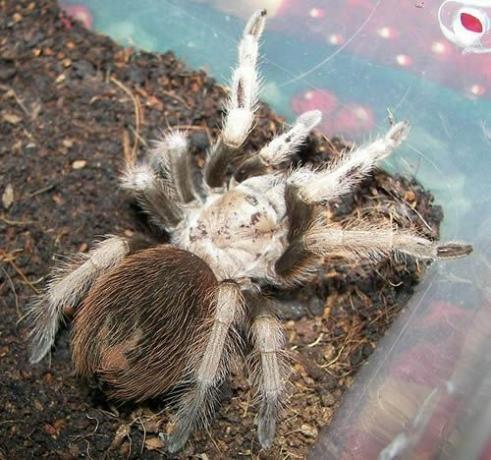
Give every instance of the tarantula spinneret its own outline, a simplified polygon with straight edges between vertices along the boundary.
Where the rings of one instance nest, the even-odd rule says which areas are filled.
[[[96,375],[107,384],[109,396],[119,400],[143,400],[161,395],[178,386],[174,428],[168,439],[168,449],[174,453],[183,446],[194,429],[207,420],[214,408],[219,387],[228,374],[231,358],[242,349],[241,341],[246,340],[252,350],[247,359],[251,382],[258,395],[258,436],[261,446],[269,447],[273,442],[277,417],[284,395],[288,372],[283,330],[262,290],[265,285],[286,288],[311,282],[324,256],[330,254],[373,259],[397,252],[423,259],[458,257],[470,253],[471,247],[465,244],[432,242],[409,230],[396,229],[388,222],[353,221],[345,225],[327,221],[324,204],[351,190],[372,170],[378,161],[388,156],[408,135],[408,123],[394,124],[385,135],[368,144],[346,152],[334,163],[316,169],[306,166],[291,168],[288,160],[322,118],[319,111],[303,113],[289,130],[279,135],[255,154],[243,159],[242,147],[253,125],[259,84],[257,72],[258,42],[264,28],[266,11],[258,11],[248,22],[239,45],[239,63],[233,74],[231,91],[221,134],[208,152],[201,185],[195,184],[186,137],[182,132],[171,132],[150,151],[146,160],[137,165],[127,165],[120,184],[137,200],[154,223],[170,233],[170,244],[158,244],[142,236],[129,237],[112,236],[99,243],[89,252],[56,272],[45,292],[33,303],[31,311],[31,362],[39,362],[52,347],[65,306],[77,306],[72,340],[73,360],[77,372],[82,375]],[[226,173],[227,165],[241,160],[231,178]]]

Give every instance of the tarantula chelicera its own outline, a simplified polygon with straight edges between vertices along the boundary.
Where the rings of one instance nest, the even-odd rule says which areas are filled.
[[[176,419],[167,444],[170,451],[177,451],[184,445],[190,434],[213,411],[219,386],[226,378],[232,357],[242,349],[241,341],[246,340],[251,351],[247,359],[251,382],[258,395],[257,437],[263,447],[271,446],[288,373],[282,328],[261,289],[266,285],[283,288],[310,283],[326,254],[371,258],[398,252],[424,259],[455,257],[470,253],[470,246],[458,243],[435,243],[408,230],[397,229],[385,222],[353,222],[343,225],[329,221],[323,204],[349,191],[370,172],[378,161],[388,156],[407,135],[408,126],[405,122],[394,124],[384,136],[367,145],[346,152],[334,163],[316,169],[308,166],[290,168],[288,160],[320,120],[320,111],[303,113],[289,130],[278,136],[256,153],[244,159],[240,149],[253,125],[258,91],[257,60],[259,39],[264,28],[266,11],[258,11],[248,22],[239,46],[239,63],[234,73],[222,131],[207,155],[201,187],[195,184],[185,134],[172,131],[151,150],[146,160],[137,165],[128,165],[122,177],[122,187],[135,197],[154,223],[170,233],[170,244],[156,244],[143,237],[109,236],[88,253],[56,273],[46,290],[32,305],[31,358],[32,363],[39,362],[52,346],[65,307],[80,304],[76,310],[72,343],[74,365],[79,375],[97,375],[107,385],[109,395],[119,400],[142,400],[158,396],[175,387]],[[231,177],[225,171],[233,160],[239,165]]]

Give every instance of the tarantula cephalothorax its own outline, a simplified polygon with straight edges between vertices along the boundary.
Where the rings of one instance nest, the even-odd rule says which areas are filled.
[[[122,186],[134,196],[153,221],[171,235],[171,244],[157,244],[143,237],[108,237],[87,254],[56,273],[44,294],[33,303],[30,360],[37,363],[51,348],[65,307],[81,303],[74,318],[73,359],[77,372],[82,375],[95,375],[108,384],[110,397],[122,400],[142,400],[160,395],[177,386],[175,424],[168,441],[169,451],[176,451],[182,447],[195,427],[207,420],[217,398],[217,388],[227,375],[231,359],[239,350],[241,340],[246,340],[251,350],[247,360],[251,383],[257,392],[259,408],[257,419],[259,442],[264,447],[270,446],[274,438],[276,419],[282,401],[288,370],[284,349],[285,340],[280,323],[274,316],[261,288],[266,284],[282,288],[308,283],[326,254],[372,258],[399,252],[418,258],[429,259],[461,256],[471,252],[470,246],[457,243],[439,244],[385,222],[351,222],[346,226],[327,221],[322,204],[349,191],[401,143],[409,131],[406,123],[395,124],[384,136],[367,145],[345,153],[335,163],[316,169],[306,166],[291,169],[287,161],[322,117],[318,111],[306,112],[298,118],[291,129],[278,136],[254,155],[242,160],[232,177],[227,180],[226,169],[229,162],[240,160],[241,148],[253,124],[258,92],[257,60],[258,44],[265,22],[265,11],[258,11],[247,23],[239,48],[239,63],[234,73],[222,132],[208,153],[201,187],[195,185],[185,135],[173,131],[156,145],[145,161],[138,165],[128,165],[122,177]]]

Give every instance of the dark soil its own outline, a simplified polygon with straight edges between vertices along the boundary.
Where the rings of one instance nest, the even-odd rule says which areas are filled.
[[[160,55],[123,49],[108,38],[94,34],[62,17],[54,1],[47,0],[34,2],[0,0],[0,260],[0,459],[50,458],[165,458],[165,444],[156,434],[168,429],[169,412],[159,404],[113,406],[73,374],[70,358],[68,329],[63,330],[50,359],[33,366],[28,364],[26,347],[27,331],[22,319],[28,299],[41,288],[57,254],[67,255],[79,251],[87,251],[94,239],[107,233],[130,235],[141,224],[116,182],[124,159],[143,153],[145,140],[155,138],[163,127],[176,126],[189,131],[197,164],[201,166],[204,152],[220,124],[226,91],[201,71],[190,70],[171,53]],[[223,404],[211,428],[196,433],[178,458],[302,458],[315,440],[319,428],[330,421],[346,389],[411,293],[425,268],[410,260],[385,261],[374,267],[327,262],[313,288],[297,290],[285,296],[288,307],[282,313],[293,357],[291,398],[281,421],[273,448],[261,451],[255,436],[253,398],[242,369],[236,370],[224,391]],[[385,216],[404,227],[412,226],[435,238],[442,215],[439,207],[432,205],[432,197],[413,181],[378,172],[366,180],[358,192],[331,206],[334,219],[352,214]],[[263,106],[247,149],[255,150],[282,128],[282,119]],[[296,160],[318,162],[335,156],[343,143],[314,135]]]

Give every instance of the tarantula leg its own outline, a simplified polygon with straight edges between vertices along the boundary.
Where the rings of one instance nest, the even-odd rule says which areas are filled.
[[[337,255],[345,257],[359,257],[369,259],[376,259],[383,256],[387,256],[394,252],[404,253],[417,258],[426,259],[437,259],[462,257],[472,252],[472,246],[456,242],[439,243],[431,241],[410,231],[395,229],[390,223],[383,221],[377,222],[369,225],[363,221],[347,222],[342,226],[327,221],[324,217],[316,215],[314,205],[303,199],[300,187],[287,183],[285,190],[285,199],[289,224],[289,229],[287,237],[289,243],[284,252],[276,262],[274,269],[283,284],[293,285],[307,281],[314,275],[319,262],[319,258],[328,255]]]
[[[288,362],[284,348],[286,340],[282,326],[269,307],[267,298],[258,296],[253,299],[252,323],[250,329],[250,338],[253,345],[253,350],[247,360],[251,382],[256,391],[260,405],[257,420],[258,427],[257,429],[259,442],[263,448],[269,448],[272,444],[274,438],[278,413],[281,408],[282,400],[284,396],[288,374]]]
[[[268,172],[268,167],[279,165],[289,159],[298,149],[312,130],[321,120],[322,116],[321,112],[317,110],[313,110],[302,114],[298,117],[291,129],[282,134],[277,136],[257,153],[251,157],[244,160],[239,166],[233,177],[240,183],[247,178],[253,176],[262,175]]]
[[[222,186],[225,181],[227,167],[231,160],[237,156],[239,149],[226,144],[223,137],[219,137],[209,152],[204,169],[204,173],[205,183],[210,187],[214,188]]]
[[[86,255],[80,255],[80,261],[69,264],[55,273],[45,292],[36,298],[32,304],[29,314],[29,319],[31,323],[30,338],[31,343],[30,352],[30,363],[37,363],[43,358],[53,345],[59,324],[63,317],[63,308],[70,306],[75,306],[100,274],[110,269],[120,263],[130,250],[129,242],[125,238],[111,237],[100,243]]]
[[[128,166],[121,177],[121,184],[122,188],[129,191],[156,224],[166,230],[170,230],[176,227],[183,217],[183,213],[182,209],[179,205],[173,183],[166,178],[159,177],[151,166],[147,164],[139,164],[141,165]]]
[[[198,196],[195,189],[194,185],[191,160],[186,136],[182,133],[178,131],[171,131],[161,140],[155,143],[150,155],[150,164],[155,172],[172,183],[178,199],[183,203],[188,203],[194,200]]]
[[[353,222],[348,229],[326,223],[324,219],[317,219],[314,223],[306,232],[303,239],[306,249],[316,254],[323,256],[333,253],[348,257],[353,256],[369,259],[388,255],[394,252],[400,252],[416,258],[425,259],[443,259],[463,257],[471,253],[473,249],[471,245],[457,242],[441,242],[429,240],[410,231],[397,229],[385,222],[368,225],[363,222]]]
[[[178,403],[179,408],[176,417],[176,423],[170,436],[168,448],[171,453],[176,452],[182,448],[191,433],[200,421],[206,423],[208,414],[212,412],[216,397],[216,389],[226,376],[230,357],[235,348],[237,339],[234,335],[235,331],[233,325],[238,322],[244,311],[244,299],[236,283],[224,281],[217,288],[215,315],[212,327],[202,354],[193,366],[191,387],[187,393],[182,396]]]
[[[295,239],[287,248],[275,265],[276,272],[285,283],[294,284],[308,279],[314,271],[320,256],[335,255],[350,258],[359,258],[369,260],[377,260],[382,257],[386,257],[393,253],[403,253],[416,258],[429,260],[455,258],[466,256],[472,252],[472,245],[456,242],[435,242],[418,235],[411,231],[395,229],[389,224],[384,222],[368,225],[363,222],[354,222],[349,229],[343,228],[338,224],[327,223],[322,217],[314,221],[301,237]]]
[[[314,210],[315,206],[312,204],[304,201],[300,195],[298,186],[287,184],[285,188],[285,200],[289,225],[287,239],[289,244],[285,251],[275,264],[275,271],[283,280],[293,280],[294,283],[299,281],[306,280],[306,276],[310,276],[311,272],[315,269],[318,257],[306,248],[303,239],[304,234],[312,224],[315,218]]]
[[[371,143],[346,153],[332,165],[322,170],[314,170],[308,167],[299,168],[289,176],[288,183],[298,186],[303,199],[308,202],[316,202],[333,199],[348,192],[368,174],[375,167],[376,163],[390,155],[396,147],[398,147],[407,136],[409,129],[409,124],[405,122],[399,122],[390,128],[386,135],[377,139]]]
[[[287,247],[275,264],[275,273],[280,277],[280,284],[285,284],[288,286],[292,286],[296,284],[300,284],[310,280],[317,270],[319,263],[319,256],[309,249],[301,236],[292,241]]]
[[[264,28],[266,13],[266,9],[254,13],[247,23],[238,49],[239,63],[233,74],[230,97],[226,107],[226,112],[224,124],[221,134],[209,153],[205,166],[204,174],[206,184],[210,187],[219,187],[223,185],[226,175],[226,167],[240,151],[240,148],[251,130],[254,120],[254,113],[256,109],[258,90],[258,79],[256,67],[258,54],[259,40]]]

